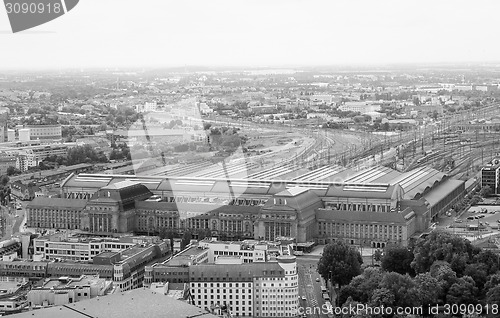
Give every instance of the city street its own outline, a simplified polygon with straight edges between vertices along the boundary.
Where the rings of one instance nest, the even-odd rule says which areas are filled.
[[[1,207],[3,215],[5,218],[5,229],[2,236],[2,240],[10,239],[12,235],[24,229],[20,229],[24,219],[25,215],[25,209],[28,202],[21,201],[17,201],[15,207],[10,209],[10,214],[9,209],[5,207]],[[22,210],[17,210],[17,202],[21,203],[22,207]]]
[[[323,308],[324,301],[322,297],[321,286],[325,286],[325,283],[316,270],[317,264],[319,258],[309,258],[297,257],[297,264],[299,280],[299,294],[300,298],[299,303],[299,307],[302,307],[308,318],[309,317],[320,318],[327,318],[326,312]],[[306,297],[305,301],[301,298]],[[315,281],[319,278],[319,282]]]

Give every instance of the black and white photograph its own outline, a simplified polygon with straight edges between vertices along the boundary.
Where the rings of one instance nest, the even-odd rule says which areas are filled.
[[[399,318],[500,318],[500,1],[489,0],[3,0],[0,9],[0,316],[19,318]]]

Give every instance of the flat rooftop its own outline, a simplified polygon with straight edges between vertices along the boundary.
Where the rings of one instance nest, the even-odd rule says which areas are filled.
[[[89,276],[85,275],[78,278],[67,278],[69,277],[52,278],[45,282],[42,286],[43,289],[58,288],[72,288],[80,286],[89,286],[95,284],[105,279],[95,276]]]
[[[182,253],[178,253],[175,257],[182,256],[190,256],[199,254],[199,253],[204,250],[197,247],[199,246],[195,245],[197,246],[193,246],[186,250],[181,252]]]
[[[10,316],[13,318],[76,318],[101,317],[112,318],[135,317],[162,318],[196,317],[201,318],[217,318],[217,316],[208,313],[202,309],[186,303],[146,289],[136,289],[122,293],[116,293],[102,297],[95,298],[88,300],[84,300],[76,303],[24,312]]]

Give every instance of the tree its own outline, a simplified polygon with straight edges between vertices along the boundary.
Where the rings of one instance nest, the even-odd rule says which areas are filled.
[[[483,292],[483,288],[488,279],[487,274],[487,267],[485,264],[479,263],[481,264],[468,264],[465,269],[464,274],[465,275],[471,277],[475,283],[475,285],[478,289],[479,293]]]
[[[118,116],[116,116],[115,121],[117,124],[122,125],[125,121],[125,120],[124,116],[120,115]]]
[[[495,287],[496,286],[500,285],[500,274],[495,274],[490,276],[484,287],[486,289],[484,290],[489,290]]]
[[[390,307],[393,305],[395,300],[395,296],[392,291],[386,288],[378,288],[373,292],[373,296],[372,296],[370,305],[379,307],[382,306],[386,307]]]
[[[380,249],[376,249],[373,255],[374,260],[378,262],[382,260],[383,254],[381,250]]]
[[[188,231],[185,231],[183,235],[180,248],[181,248],[182,251],[186,246],[190,244],[192,238],[192,234]]]
[[[21,171],[15,167],[11,166],[8,167],[6,172],[8,176],[16,175],[21,174]]]
[[[447,232],[434,231],[425,238],[421,238],[416,242],[414,250],[414,259],[411,264],[416,273],[422,273],[428,271],[435,261],[443,261],[448,262],[453,270],[460,276],[463,272],[468,261],[472,259],[474,255],[478,254],[479,249],[473,246],[470,241],[466,239]]]
[[[441,261],[436,261],[431,267],[430,272],[431,276],[435,277],[438,281],[440,286],[443,298],[447,294],[450,287],[457,281],[457,277],[456,272],[452,270],[449,263]]]
[[[488,276],[497,273],[499,269],[499,265],[500,261],[499,259],[499,255],[490,250],[481,250],[478,254],[474,256],[473,261],[473,263],[486,266],[485,267],[486,273]]]
[[[377,289],[383,277],[383,273],[379,268],[373,267],[366,267],[362,274],[357,276],[353,278],[349,284],[341,288],[339,295],[339,299],[340,303],[343,303],[350,297],[355,300],[360,302],[365,303],[369,302],[373,296],[373,291]]]
[[[479,193],[480,193],[480,196],[485,197],[487,197],[491,195],[493,191],[492,190],[490,186],[484,186],[486,187],[482,187]]]
[[[414,280],[416,284],[416,287],[418,291],[418,301],[420,306],[426,308],[430,305],[436,304],[438,301],[438,299],[441,295],[441,287],[439,281],[429,273],[424,273],[416,276]]]
[[[159,237],[162,239],[169,239],[170,241],[170,245],[171,251],[173,251],[174,241],[174,235],[173,231],[165,227],[164,227],[160,229],[159,233]]]
[[[399,306],[413,306],[417,305],[418,299],[418,291],[416,287],[416,283],[413,281],[409,275],[402,275],[398,273],[392,272],[387,272],[384,276],[379,286],[381,288],[385,288],[392,292],[395,297],[395,303]]]
[[[78,146],[68,149],[67,158],[67,164],[72,165],[82,163],[104,163],[108,162],[106,155],[101,151],[98,152],[90,145],[87,144],[83,146]]]
[[[496,304],[500,303],[500,286],[498,285],[492,288],[493,289],[488,290],[486,297],[486,302],[489,304]]]
[[[8,184],[10,180],[8,176],[6,175],[2,175],[0,178],[0,185],[2,185],[4,187]]]
[[[339,317],[344,318],[367,318],[371,316],[366,312],[362,310],[360,311],[354,310],[354,311],[350,308],[358,308],[358,306],[362,304],[358,303],[360,302],[354,301],[350,296],[342,306],[343,309],[339,311],[342,313]],[[345,309],[343,308],[347,308],[347,310]]]
[[[361,254],[352,247],[341,241],[335,241],[325,247],[322,255],[318,263],[317,270],[323,278],[325,280],[330,279],[332,283],[341,286],[348,284],[352,278],[362,273],[361,270],[362,259]]]
[[[405,247],[393,246],[389,246],[384,249],[384,254],[381,261],[381,265],[384,270],[390,272],[396,272],[402,274],[407,274],[414,275],[414,271],[411,266],[411,262],[413,261],[414,257],[413,253],[409,249]]]
[[[197,234],[198,234],[198,240],[202,240],[207,237],[210,237],[211,235],[211,231],[207,229],[200,229]]]
[[[463,304],[467,303],[470,304],[474,304],[478,301],[475,296],[477,293],[477,289],[474,281],[470,276],[465,276],[458,279],[449,289],[446,296],[446,302],[450,304]]]

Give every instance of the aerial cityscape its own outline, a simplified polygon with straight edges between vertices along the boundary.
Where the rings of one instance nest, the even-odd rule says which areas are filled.
[[[100,5],[64,0],[60,19],[46,24],[17,25],[17,35],[6,31],[7,15],[0,21],[0,61],[0,142],[0,314],[15,317],[247,317],[341,318],[500,317],[500,69],[494,17],[498,4],[485,0],[483,7],[465,1],[417,4],[385,0],[376,5],[372,2],[285,1],[240,3],[217,0],[187,4],[146,0],[144,6],[134,6],[130,0],[108,0]],[[29,1],[16,7],[5,1],[9,22],[24,7],[30,10]],[[439,39],[438,33],[451,27],[453,31]]]

